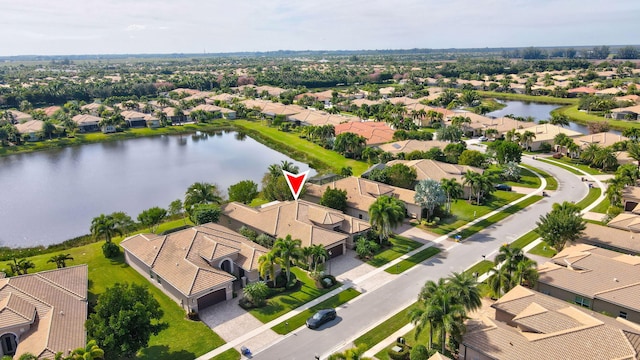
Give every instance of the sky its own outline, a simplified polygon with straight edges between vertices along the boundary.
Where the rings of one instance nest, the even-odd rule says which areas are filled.
[[[289,50],[339,50],[433,48],[473,48],[495,47],[625,45],[640,43],[637,24],[640,7],[639,0],[326,0],[97,0],[0,0],[0,56],[21,55],[133,54],[148,53],[186,53]]]

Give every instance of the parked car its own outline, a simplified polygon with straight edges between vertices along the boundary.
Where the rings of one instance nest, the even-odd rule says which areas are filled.
[[[498,184],[494,186],[496,190],[511,191],[512,189],[512,187],[506,184]]]
[[[488,141],[488,138],[485,136],[480,136],[478,139],[483,142]]]
[[[322,325],[336,318],[336,313],[335,309],[324,309],[317,311],[314,315],[307,319],[306,324],[308,328],[313,329],[317,329]]]

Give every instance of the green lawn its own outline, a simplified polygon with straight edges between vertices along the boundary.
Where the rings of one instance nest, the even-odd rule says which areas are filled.
[[[557,251],[548,245],[546,242],[543,241],[529,251],[529,253],[545,257],[550,258],[556,255]]]
[[[192,359],[224,344],[223,340],[202,322],[197,322],[186,319],[185,312],[177,303],[164,294],[161,290],[150,284],[147,279],[126,264],[122,253],[118,258],[111,260],[104,258],[101,248],[103,241],[58,252],[40,255],[29,258],[36,266],[35,271],[54,269],[56,265],[46,261],[53,256],[62,253],[69,254],[75,259],[68,262],[68,266],[83,264],[88,264],[89,270],[89,300],[94,302],[98,295],[114,284],[127,282],[145,285],[158,301],[164,312],[162,320],[171,326],[156,336],[152,336],[148,348],[142,350],[138,355],[138,359]],[[116,238],[114,242],[119,242],[121,238]]]
[[[279,334],[284,335],[296,329],[301,326],[305,325],[307,319],[320,309],[336,308],[362,294],[353,288],[349,288],[306,310],[273,327],[272,330]]]
[[[455,230],[471,221],[524,196],[524,195],[513,192],[499,191],[495,191],[488,200],[482,205],[475,205],[475,202],[471,203],[463,199],[459,199],[452,203],[451,210],[452,216],[442,219],[437,227],[429,227],[418,225],[424,230],[441,235],[447,234]]]
[[[569,164],[565,161],[550,158],[548,159],[541,159],[539,160],[564,169],[573,174],[580,176],[584,176],[585,174],[573,168],[576,168],[577,168],[591,175],[601,175],[602,173],[597,169],[593,169],[583,164]],[[569,165],[575,167],[569,167]]]
[[[487,260],[483,260],[470,267],[469,269],[465,270],[465,273],[472,274],[477,273],[479,277],[480,276],[485,273],[487,272],[494,267],[494,263],[491,261]]]
[[[418,306],[418,303],[414,303],[395,314],[380,324],[354,340],[354,344],[357,346],[363,344],[370,348],[381,342],[389,336],[400,329],[404,326],[409,323],[409,317],[408,315],[410,311]]]
[[[241,356],[239,352],[233,348],[232,348],[210,359],[211,360],[240,360]]]
[[[262,124],[258,121],[240,120],[235,120],[234,123],[238,128],[242,129],[255,139],[262,142],[278,151],[283,153],[299,161],[307,163],[316,170],[328,170],[338,173],[342,167],[350,166],[355,176],[359,175],[370,166],[364,162],[351,159],[347,159],[341,155],[331,150],[325,149],[318,145],[300,138],[297,133],[283,132]]]
[[[477,91],[483,97],[488,97],[507,100],[513,100],[535,102],[539,103],[556,104],[562,105],[571,104],[575,104],[579,101],[577,99],[563,98],[559,98],[548,96],[539,96],[529,95],[510,93],[494,92],[488,91]]]
[[[392,243],[391,247],[377,254],[370,260],[367,263],[373,266],[378,267],[388,263],[397,258],[409,252],[422,246],[422,243],[400,236],[396,235],[392,235],[388,240]]]
[[[441,252],[441,249],[434,247],[429,247],[399,262],[395,266],[391,266],[385,270],[387,273],[394,274],[399,274],[424,261],[436,255]]]
[[[541,185],[541,181],[539,177],[534,174],[534,173],[527,169],[520,168],[521,172],[521,177],[519,182],[511,181],[506,181],[502,183],[512,186],[524,187],[529,188],[537,188]],[[492,165],[486,170],[491,174],[497,177],[501,174],[501,169],[496,165]]]
[[[630,121],[609,119],[593,114],[589,114],[585,112],[578,110],[578,105],[568,105],[555,110],[551,113],[558,113],[566,115],[572,121],[577,123],[586,124],[590,122],[600,122],[605,121],[609,124],[612,129],[623,130],[630,128],[636,127],[637,123]]]
[[[301,283],[301,288],[296,291],[280,294],[269,299],[266,306],[250,310],[251,314],[263,323],[267,323],[300,306],[336,288],[341,284],[334,285],[334,287],[327,289],[318,289],[315,284],[314,280],[310,278],[304,270],[295,267],[291,269]]]
[[[547,184],[545,188],[545,190],[557,190],[558,186],[558,183],[556,179],[548,173],[540,169],[524,164],[520,164],[521,166],[534,171],[538,173],[542,176],[544,177],[547,182]]]
[[[591,212],[601,213],[602,214],[606,214],[608,209],[611,205],[609,199],[605,197],[602,201],[591,210]]]
[[[560,159],[556,159],[550,158],[547,160],[552,160],[558,162],[560,162],[567,165],[572,166],[592,175],[600,175],[604,173],[599,170],[599,169],[592,168],[587,165],[580,163],[579,160],[570,158],[565,156]],[[583,175],[585,174],[579,173],[577,174],[579,175]]]
[[[510,244],[511,247],[518,248],[522,249],[535,240],[540,237],[538,233],[534,229],[514,241]]]
[[[579,209],[584,209],[595,201],[600,197],[601,193],[601,189],[599,188],[590,188],[588,194],[579,202],[575,204],[581,208]]]
[[[500,212],[480,221],[473,225],[465,229],[458,233],[461,237],[463,239],[467,238],[472,235],[500,221],[509,216],[542,199],[542,196],[534,195],[518,203],[507,208]]]
[[[252,200],[252,202],[248,205],[252,207],[257,207],[267,203],[269,202],[269,200],[261,198],[256,198]]]

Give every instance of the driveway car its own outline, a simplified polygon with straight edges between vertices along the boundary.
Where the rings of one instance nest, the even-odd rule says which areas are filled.
[[[495,187],[496,190],[511,191],[512,189],[512,187],[506,184],[499,184],[495,185]]]
[[[316,329],[325,323],[335,319],[336,317],[336,313],[335,309],[324,309],[317,311],[314,315],[307,319],[306,324],[308,328],[312,329]]]

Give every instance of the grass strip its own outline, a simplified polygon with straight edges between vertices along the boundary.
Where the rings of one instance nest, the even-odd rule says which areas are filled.
[[[495,266],[493,262],[488,260],[482,260],[463,272],[470,274],[478,273],[477,274],[477,276],[480,276],[487,272]]]
[[[552,159],[552,160],[563,163],[563,164],[577,168],[591,175],[600,175],[606,173],[598,169],[593,168],[589,166],[579,162],[577,159],[573,159],[565,156],[559,159]]]
[[[215,356],[209,360],[237,360],[241,359],[241,355],[236,349],[232,348],[231,348],[220,354]]]
[[[535,240],[540,237],[536,230],[534,229],[514,241],[509,245],[514,248],[518,248],[522,249]]]
[[[436,255],[441,252],[441,249],[436,247],[429,247],[399,262],[394,266],[389,267],[385,271],[391,274],[399,274],[424,261]]]
[[[511,93],[507,93],[487,91],[477,91],[483,97],[488,97],[507,100],[512,100],[525,101],[550,104],[567,105],[577,104],[578,99],[563,98],[559,98],[548,96],[540,96],[520,94]]]
[[[584,112],[579,110],[577,105],[567,105],[552,111],[552,114],[563,114],[567,116],[569,120],[580,124],[586,124],[594,122],[606,122],[609,124],[610,128],[623,131],[628,128],[632,128],[638,125],[632,121],[608,119],[597,115]]]
[[[397,258],[405,254],[422,246],[422,243],[400,236],[396,235],[392,235],[389,240],[392,244],[392,246],[376,255],[371,259],[367,263],[373,266],[378,267],[388,263]]]
[[[611,206],[610,201],[606,196],[599,204],[594,207],[591,211],[592,212],[603,214],[606,214],[610,206]]]
[[[576,175],[580,176],[584,176],[584,174],[575,169],[559,163],[550,161],[545,159],[537,159],[540,161],[545,162],[550,164],[564,169]]]
[[[542,199],[542,196],[534,195],[524,200],[505,209],[500,212],[480,221],[458,233],[460,235],[461,239],[465,239],[474,234],[500,221],[509,216]]]
[[[277,333],[283,335],[292,331],[305,324],[307,319],[320,309],[335,308],[353,299],[361,294],[361,293],[351,287],[310,308],[305,310],[283,322],[270,328]]]
[[[528,252],[531,254],[542,256],[547,258],[551,258],[557,254],[557,251],[547,244],[547,243],[543,241],[537,245],[532,249]]]
[[[400,329],[404,326],[409,323],[409,312],[418,306],[417,301],[395,314],[361,336],[354,340],[354,344],[357,346],[364,344],[368,348],[372,347],[384,340],[392,334]]]
[[[548,173],[540,169],[524,164],[520,164],[520,166],[521,166],[534,171],[544,177],[547,182],[547,184],[545,188],[545,190],[557,190],[558,186],[558,183],[556,179]]]
[[[599,198],[601,194],[601,189],[599,188],[590,188],[588,193],[581,201],[576,204],[580,209],[584,209],[587,207]]]

